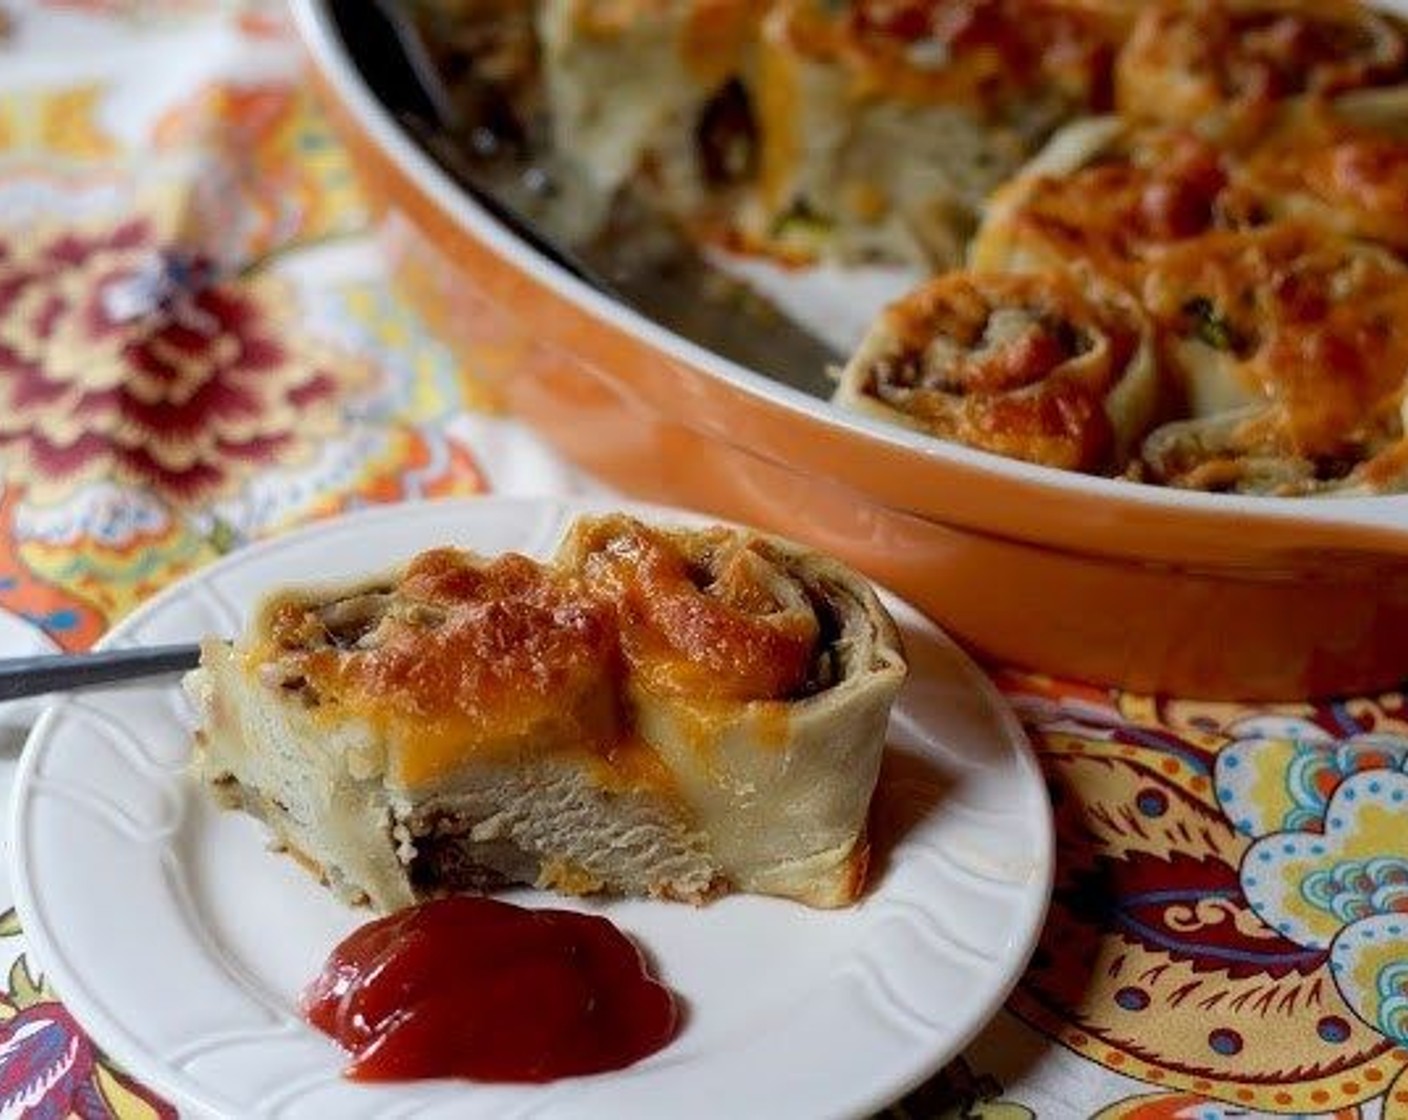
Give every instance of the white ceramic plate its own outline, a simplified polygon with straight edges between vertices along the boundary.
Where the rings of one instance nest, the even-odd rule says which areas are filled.
[[[732,896],[702,909],[657,902],[576,903],[526,890],[513,898],[530,905],[573,905],[606,913],[644,946],[686,1010],[682,1032],[669,1047],[626,1071],[535,1087],[426,1082],[371,1087],[342,1080],[339,1050],[297,1018],[296,997],[336,942],[369,916],[334,901],[289,859],[267,851],[261,826],[242,815],[218,811],[185,774],[191,716],[174,680],[64,697],[44,715],[26,749],[13,797],[12,852],[15,896],[33,954],[78,1020],[131,1072],[187,1109],[246,1117],[586,1117],[857,1116],[884,1106],[952,1057],[997,1009],[1025,964],[1046,908],[1054,862],[1050,813],[1039,771],[1016,719],[978,669],[917,612],[891,601],[908,646],[913,671],[895,711],[876,813],[876,861],[871,889],[859,906],[821,913],[784,901]],[[440,543],[546,556],[569,518],[589,504],[488,498],[393,507],[342,518],[232,555],[157,597],[112,632],[106,646],[162,643],[237,632],[251,603],[273,585],[356,575]],[[655,520],[687,520],[689,515],[636,507]]]

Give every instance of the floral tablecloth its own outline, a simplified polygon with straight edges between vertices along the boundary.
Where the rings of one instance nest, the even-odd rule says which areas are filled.
[[[563,493],[591,486],[511,420],[488,411],[474,383],[391,290],[350,167],[306,91],[292,34],[280,5],[183,0],[0,0],[0,653],[83,648],[154,590],[245,542],[366,504],[485,492]],[[895,1116],[1207,1118],[1253,1113],[1408,1118],[1408,718],[1399,695],[1260,710],[1087,689],[1025,674],[999,675],[1038,747],[1055,809],[1059,852],[1055,897],[1039,949],[1005,1010],[964,1055],[892,1111]],[[103,1056],[62,1007],[31,956],[0,879],[0,1116],[165,1117],[175,1110]],[[6,794],[33,705],[0,708],[0,795]]]

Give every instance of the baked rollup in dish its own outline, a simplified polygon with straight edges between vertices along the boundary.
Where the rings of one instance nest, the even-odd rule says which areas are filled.
[[[1135,302],[1120,289],[1069,271],[1019,274],[954,272],[929,281],[884,311],[842,373],[834,400],[839,405],[959,443],[1040,464],[1092,473],[1117,474],[1158,413],[1162,395],[1149,322]]]
[[[1257,128],[1264,113],[1280,100],[1301,94],[1329,95],[1369,87],[1396,84],[1408,77],[1408,44],[1401,23],[1367,5],[1349,0],[1159,0],[1145,5],[1115,64],[1115,109],[1131,119],[1224,128],[1233,133]]]
[[[989,0],[960,4],[929,0],[860,0],[838,4],[823,0],[776,0],[763,23],[752,85],[760,148],[760,173],[753,210],[743,223],[761,242],[803,260],[824,256],[913,262],[941,269],[957,265],[984,200],[1066,116],[1098,110],[1106,93],[1111,46],[1125,17],[1123,5],[1045,0]]]
[[[1282,223],[1249,233],[1214,235],[1169,252],[1148,272],[1143,299],[1162,331],[1168,376],[1178,381],[1185,400],[1184,419],[1154,431],[1144,443],[1135,476],[1159,483],[1197,489],[1290,495],[1335,492],[1379,493],[1403,489],[1408,480],[1404,443],[1404,391],[1408,376],[1408,270],[1383,249],[1332,237],[1316,227]]]
[[[750,176],[755,158],[748,111],[736,83],[766,3],[761,0],[538,0],[537,21],[544,86],[550,113],[553,148],[595,191],[608,196],[630,180],[674,213],[693,212],[703,205],[713,190]]]
[[[1313,223],[1337,234],[1380,243],[1401,254],[1408,253],[1408,86],[1330,99],[1306,99],[1286,106],[1266,132],[1239,163],[1237,175],[1242,189],[1267,215]]]
[[[515,115],[514,126],[525,127],[536,106],[538,57],[534,7],[519,0],[402,0],[433,62],[444,78],[443,88],[465,104],[457,106],[467,120],[502,126],[503,121],[485,115],[507,110]],[[492,106],[485,102],[486,96],[496,99]]]
[[[1261,213],[1236,186],[1233,161],[1224,150],[1189,128],[1141,128],[1114,116],[1075,121],[1054,135],[1042,152],[994,194],[970,247],[969,266],[983,270],[1046,270],[1076,263],[1116,282],[1136,287],[1149,259],[1165,247],[1214,231],[1248,228],[1263,220]]]
[[[511,554],[492,559],[449,549],[426,551],[395,572],[338,588],[281,591],[264,603],[246,635],[233,645],[209,640],[186,686],[200,714],[193,769],[226,802],[264,819],[278,840],[344,896],[387,912],[431,895],[522,881],[579,895],[601,891],[700,902],[729,889],[775,895],[822,907],[849,904],[863,889],[868,855],[866,824],[892,702],[907,672],[897,630],[870,585],[841,564],[789,543],[735,528],[661,529],[612,515],[579,521],[551,564]]]
[[[1259,133],[1237,143],[1215,142],[1192,127],[1139,125],[1114,116],[1076,121],[1059,131],[1036,157],[993,194],[970,248],[970,266],[981,269],[1043,269],[1074,261],[1137,288],[1147,263],[1165,249],[1209,233],[1247,231],[1286,219],[1323,226],[1329,233],[1379,242],[1402,253],[1408,243],[1408,87],[1396,87],[1337,98],[1298,98],[1281,104]]]

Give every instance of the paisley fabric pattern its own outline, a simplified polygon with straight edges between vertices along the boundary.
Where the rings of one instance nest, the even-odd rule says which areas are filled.
[[[12,965],[0,994],[0,1115],[54,1119],[77,1117],[81,1120],[174,1120],[176,1110],[99,1056],[76,1022],[42,981],[35,981],[25,957],[18,957]],[[0,915],[0,938],[16,938],[21,931],[13,909]]]
[[[1396,768],[1370,768],[1349,774],[1336,785],[1313,828],[1267,833],[1249,846],[1242,866],[1241,883],[1249,903],[1268,925],[1299,945],[1328,950],[1331,972],[1345,1000],[1362,1022],[1399,1044],[1408,1043],[1408,839],[1403,826],[1408,806],[1408,778]]]
[[[1106,1069],[1178,1091],[1172,1097],[1129,1105],[1129,1115],[1219,1115],[1193,1102],[1207,1100],[1268,1113],[1321,1114],[1383,1102],[1408,1065],[1401,1037],[1384,1030],[1385,1007],[1396,1009],[1393,934],[1367,925],[1396,906],[1405,864],[1388,828],[1408,821],[1394,801],[1408,749],[1397,698],[1266,711],[1086,691],[1065,697],[1053,681],[1013,676],[1004,681],[1040,747],[1058,817],[1058,876],[1051,917],[1034,961],[1010,1006],[1028,1022]],[[1348,937],[1342,950],[1335,936],[1364,922],[1371,937]]]
[[[394,220],[372,227],[349,164],[306,86],[281,2],[43,0],[5,8],[14,24],[9,45],[0,34],[0,613],[60,648],[84,649],[124,613],[186,572],[260,537],[362,505],[485,491],[569,488],[578,478],[496,408],[475,373],[502,374],[532,359],[522,338],[418,249],[418,232]],[[1086,1116],[1110,1120],[1214,1120],[1258,1114],[1408,1120],[1408,717],[1401,694],[1259,708],[1111,692],[1030,674],[997,673],[1041,756],[1058,827],[1058,873],[1050,917],[1030,967],[1004,1011],[965,1054],[887,1111],[896,1120]],[[0,1116],[168,1118],[174,1110],[106,1060],[41,980],[12,916],[1,916]]]
[[[0,65],[0,589],[0,606],[39,625],[60,645],[80,648],[153,591],[244,541],[364,503],[479,492],[486,483],[473,449],[451,433],[468,400],[468,383],[407,305],[391,297],[381,257],[360,233],[368,220],[347,163],[301,80],[299,56],[275,5],[62,5],[61,23],[31,11],[16,32],[44,45],[46,32],[101,37],[113,47],[101,80],[71,76],[68,53],[55,55],[55,81],[33,81],[10,88]],[[152,82],[149,35],[180,34],[188,46],[192,26],[206,29],[212,60],[226,59],[229,72],[199,67]]]

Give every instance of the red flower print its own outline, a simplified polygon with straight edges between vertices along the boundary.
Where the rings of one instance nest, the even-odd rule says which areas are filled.
[[[293,292],[269,274],[241,281],[216,281],[208,262],[158,245],[149,222],[139,218],[98,230],[70,230],[0,241],[0,474],[39,493],[61,493],[86,480],[103,478],[150,487],[179,503],[196,503],[230,492],[249,471],[294,460],[339,427],[338,398],[361,378],[359,366],[339,362],[298,334]]]

